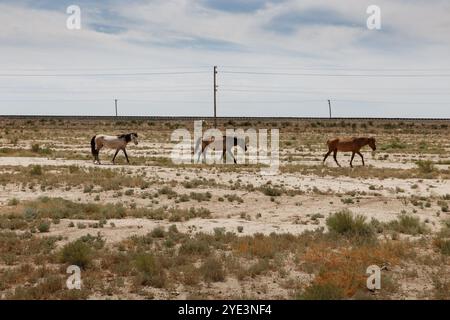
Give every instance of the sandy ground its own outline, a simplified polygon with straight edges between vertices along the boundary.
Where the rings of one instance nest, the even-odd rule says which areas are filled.
[[[259,233],[268,234],[272,232],[297,234],[325,226],[326,217],[331,213],[347,208],[356,213],[383,221],[394,220],[403,210],[409,212],[415,209],[411,204],[406,204],[402,198],[413,196],[434,197],[450,194],[450,180],[395,179],[358,179],[346,177],[333,177],[305,176],[297,173],[267,176],[256,173],[238,172],[217,173],[213,168],[179,168],[171,167],[114,165],[108,164],[96,165],[89,161],[40,158],[34,157],[0,157],[0,166],[27,166],[31,165],[95,167],[105,169],[119,169],[126,168],[129,173],[145,172],[147,177],[157,178],[165,182],[175,181],[180,182],[186,181],[184,177],[214,179],[219,182],[235,181],[239,179],[246,183],[252,183],[256,188],[269,182],[275,185],[281,185],[287,189],[305,192],[294,196],[282,196],[274,201],[260,192],[249,192],[221,187],[206,187],[187,190],[180,186],[174,188],[178,193],[201,192],[210,191],[214,197],[222,197],[226,194],[236,194],[245,201],[241,204],[213,200],[199,203],[192,201],[176,205],[182,208],[197,206],[208,208],[212,213],[212,219],[196,219],[176,224],[180,230],[192,232],[213,232],[215,228],[225,228],[226,231],[237,232],[238,227],[243,226],[242,235]],[[89,228],[84,229],[66,228],[70,221],[62,221],[60,225],[53,227],[50,234],[66,236],[68,241],[75,239],[84,234],[100,231],[110,243],[119,241],[134,234],[145,234],[157,226],[168,226],[174,223],[167,221],[158,221],[129,218],[109,221],[115,223],[115,228],[106,227],[100,230]],[[93,202],[96,194],[85,194],[81,186],[67,191],[63,189],[24,191],[18,185],[10,184],[2,187],[0,195],[0,204],[6,204],[9,199],[16,198],[21,200],[34,199],[39,196],[60,197],[74,201]],[[135,196],[116,198],[113,191],[101,192],[100,197],[102,202],[129,204],[133,202],[142,207],[151,207],[148,200],[139,198],[139,190],[135,190]],[[420,209],[414,214],[427,222],[431,229],[439,230],[441,217],[435,215],[439,208],[434,204],[429,208]],[[356,197],[357,201],[352,204],[344,204],[340,199],[348,197],[344,194],[360,191],[367,193]],[[390,168],[398,166],[399,170],[410,168],[412,164],[390,163],[376,163]],[[174,205],[171,201],[163,198],[158,205]],[[322,214],[321,218],[313,220],[309,218],[315,214]],[[397,187],[405,190],[400,194],[396,192]],[[370,186],[375,186],[376,191],[370,191]],[[157,186],[152,186],[150,190],[157,190]],[[373,166],[373,160],[368,160],[369,164]]]

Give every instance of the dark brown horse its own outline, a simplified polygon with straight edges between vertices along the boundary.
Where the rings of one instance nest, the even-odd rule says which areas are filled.
[[[199,161],[202,154],[205,158],[205,151],[208,146],[213,145],[214,142],[222,142],[222,159],[224,159],[227,152],[233,159],[235,164],[238,164],[232,153],[232,148],[238,146],[243,146],[244,151],[247,151],[247,146],[245,142],[245,139],[237,137],[229,136],[224,136],[220,139],[216,140],[214,136],[204,139],[199,139],[197,142],[196,150],[198,150],[201,142],[201,151],[198,156]]]
[[[328,149],[329,149],[327,153],[324,158],[323,162],[324,164],[329,155],[333,152],[334,154],[334,160],[340,168],[341,166],[337,160],[337,151],[348,152],[352,152],[352,158],[351,156],[350,166],[353,167],[353,161],[356,153],[362,158],[363,166],[365,165],[364,158],[360,151],[363,146],[369,145],[374,152],[376,149],[376,141],[374,137],[369,138],[365,137],[356,137],[352,138],[338,138],[332,139],[327,141]]]

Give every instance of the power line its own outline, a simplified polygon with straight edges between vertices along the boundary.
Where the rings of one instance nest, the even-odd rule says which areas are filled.
[[[408,71],[412,72],[423,71],[450,71],[450,68],[434,67],[436,68],[366,68],[344,67],[340,66],[336,67],[328,67],[324,66],[320,67],[298,67],[290,65],[278,66],[264,66],[263,68],[260,66],[253,66],[243,65],[239,66],[235,65],[234,66],[230,65],[222,65],[221,68],[230,69],[255,69],[262,70],[260,69],[273,70],[323,70],[327,71],[334,70],[340,70],[363,71],[378,71],[376,72],[385,71]]]
[[[29,68],[20,68],[0,67],[0,69],[8,71],[39,71],[43,72],[48,71],[64,71],[97,70],[141,70],[139,71],[148,70],[146,71],[153,70],[164,70],[195,69],[201,69],[210,68],[210,66],[182,66],[160,67],[145,67],[141,66],[139,67],[81,67],[83,68],[78,67],[50,68],[41,67]]]
[[[306,76],[327,77],[450,77],[450,74],[334,74],[302,73],[293,73],[271,72],[261,72],[239,71],[221,71],[222,73],[229,74],[236,74],[259,75],[266,75],[289,76]]]
[[[43,74],[22,74],[6,73],[0,74],[0,77],[109,77],[132,76],[141,76],[164,75],[175,75],[198,74],[204,74],[209,73],[206,71],[180,71],[176,72],[147,72],[125,73],[73,73]],[[229,74],[265,75],[288,76],[302,76],[325,77],[407,77],[415,78],[422,77],[450,77],[450,74],[335,74],[327,73],[329,74],[321,73],[294,73],[272,72],[262,72],[240,71],[222,71],[220,73]]]
[[[320,91],[294,90],[281,90],[259,89],[228,89],[226,88],[221,91],[230,92],[241,92],[246,93],[251,92],[258,93],[262,92],[267,93],[281,93],[304,94],[327,94],[331,93],[340,94],[364,94],[371,93],[371,91],[326,91],[328,90]],[[413,91],[415,92],[403,92],[405,93],[397,92],[391,92],[386,94],[393,95],[450,95],[450,92],[428,92],[422,93]]]
[[[429,105],[449,105],[450,107],[450,102],[444,102],[438,101],[440,102],[426,101],[421,102],[413,101],[401,101],[371,100],[373,101],[365,100],[338,99],[333,99],[333,102],[343,102],[362,103],[366,103],[389,104],[406,104]],[[309,100],[225,100],[221,103],[251,103],[272,104],[278,104],[280,103],[293,104],[305,102],[327,102],[327,99],[313,99]]]
[[[204,71],[187,71],[183,72],[181,71],[179,72],[147,72],[125,73],[86,73],[82,74],[78,73],[70,73],[48,74],[0,74],[0,77],[93,77],[124,76],[139,76],[162,75],[174,75],[197,74],[204,74],[208,72]]]
[[[5,94],[19,94],[23,93],[44,94],[52,93],[59,94],[85,93],[125,93],[147,93],[152,94],[150,93],[165,92],[176,93],[181,92],[179,93],[192,92],[198,92],[211,91],[207,89],[172,89],[174,90],[166,89],[168,90],[160,89],[154,89],[150,88],[146,90],[111,90],[113,89],[107,90],[72,90],[68,89],[66,90],[62,90],[54,91],[56,90],[40,91],[33,90],[7,91],[0,92],[0,93]]]
[[[103,98],[101,99],[0,99],[0,101],[9,102],[109,102],[110,104],[111,99]],[[211,102],[197,100],[193,101],[187,100],[176,100],[178,101],[170,100],[161,100],[139,99],[130,99],[122,98],[121,101],[136,102],[162,103],[209,103]]]

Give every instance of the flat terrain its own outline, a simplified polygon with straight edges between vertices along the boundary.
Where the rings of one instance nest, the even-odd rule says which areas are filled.
[[[169,157],[175,142],[170,142],[170,134],[177,128],[193,129],[193,122],[175,121],[32,119],[2,119],[0,126],[0,299],[184,299],[188,298],[225,299],[255,298],[306,299],[450,299],[450,123],[443,121],[322,120],[270,121],[219,121],[219,128],[278,128],[280,132],[280,174],[272,176],[262,175],[260,165],[241,164],[235,165],[175,165]],[[349,168],[350,154],[338,154],[342,168],[338,168],[331,157],[322,165],[326,139],[337,136],[375,136],[378,150],[363,149],[367,167],[362,167],[359,157],[355,157],[354,168]],[[101,150],[102,165],[94,165],[90,151],[90,138],[97,133],[117,134],[138,131],[140,145],[127,147],[132,165],[126,165],[121,153],[113,166],[110,161],[114,151]],[[65,285],[67,267],[74,264],[82,268],[82,290],[68,290]],[[366,270],[371,264],[382,267],[381,290],[369,291],[366,287]]]

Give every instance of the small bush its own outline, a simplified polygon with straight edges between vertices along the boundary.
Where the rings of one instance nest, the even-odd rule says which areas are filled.
[[[30,174],[33,175],[42,175],[42,167],[39,165],[33,165],[30,170]]]
[[[29,207],[28,207],[24,209],[23,215],[26,220],[32,220],[36,218],[38,214],[37,210],[33,208]]]
[[[432,173],[434,170],[435,172],[435,167],[433,163],[433,162],[428,160],[424,161],[420,160],[422,161],[417,161],[416,164],[421,172],[424,173]]]
[[[213,257],[208,257],[200,268],[200,272],[201,272],[205,281],[210,282],[219,282],[224,280],[225,278],[225,272],[222,263],[217,259]]]
[[[443,239],[437,238],[439,239],[435,239],[434,243],[439,250],[440,250],[441,254],[446,255],[450,255],[450,240]]]
[[[67,263],[71,265],[76,265],[84,269],[89,266],[92,262],[92,250],[89,245],[81,240],[77,240],[67,244],[62,248],[61,253],[61,260],[63,263]]]
[[[280,196],[282,195],[282,191],[276,188],[266,185],[260,188],[261,191],[264,195],[272,197]]]
[[[206,256],[210,254],[210,249],[207,241],[199,239],[189,239],[184,243],[180,246],[179,253],[181,255],[202,255]]]
[[[304,300],[340,300],[344,298],[344,293],[342,289],[333,284],[326,283],[320,284],[314,283],[305,289],[304,291],[297,295],[297,299]]]
[[[166,280],[166,276],[163,268],[156,257],[151,254],[147,253],[140,253],[135,257],[134,261],[136,268],[139,272],[137,279],[140,284],[147,286],[152,286],[157,288],[161,288],[165,286]]]
[[[374,230],[370,225],[365,222],[366,218],[361,215],[352,216],[354,215],[348,210],[344,210],[331,215],[327,218],[326,223],[330,231],[339,234],[347,236],[353,236],[365,238],[372,238],[374,235]]]
[[[44,221],[39,224],[37,228],[40,233],[44,233],[49,232],[50,228],[50,223],[46,221]]]
[[[397,220],[387,223],[387,227],[390,229],[400,233],[412,235],[424,234],[428,232],[428,228],[426,227],[424,223],[420,222],[419,218],[404,214],[402,214]]]
[[[134,194],[134,190],[132,189],[128,189],[123,193],[127,196],[132,196]]]
[[[40,145],[38,144],[33,144],[31,147],[31,151],[37,153],[40,151]]]
[[[19,204],[19,200],[17,198],[13,198],[8,201],[8,206],[17,206]]]
[[[160,227],[158,227],[154,228],[151,232],[151,236],[154,238],[164,238],[165,234],[164,229]]]
[[[345,199],[341,199],[341,202],[344,204],[354,204],[354,200],[351,198],[343,198]]]

